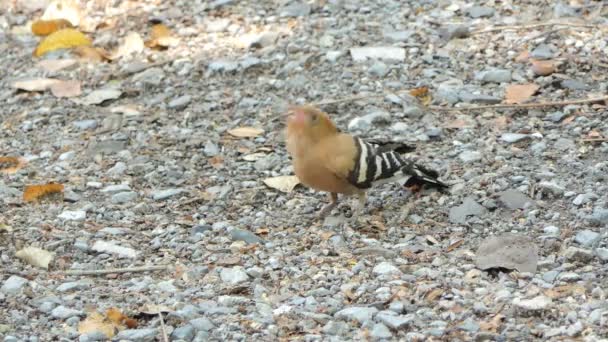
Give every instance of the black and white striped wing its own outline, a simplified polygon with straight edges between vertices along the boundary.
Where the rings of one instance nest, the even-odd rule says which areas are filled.
[[[429,170],[410,161],[405,160],[397,151],[383,149],[360,138],[354,136],[354,141],[357,150],[355,164],[348,176],[348,181],[359,188],[363,189],[367,189],[375,185],[401,180],[407,180],[412,177],[417,178],[424,182],[439,185],[445,185],[437,180],[437,174],[434,170]]]

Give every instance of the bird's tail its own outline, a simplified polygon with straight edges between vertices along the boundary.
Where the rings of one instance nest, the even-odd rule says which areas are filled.
[[[436,171],[425,167],[412,161],[404,159],[401,155],[393,151],[381,153],[376,155],[376,164],[380,167],[380,171],[375,174],[374,183],[385,183],[400,179],[407,179],[404,186],[425,185],[437,188],[441,190],[449,187],[448,185],[438,179],[439,175]]]

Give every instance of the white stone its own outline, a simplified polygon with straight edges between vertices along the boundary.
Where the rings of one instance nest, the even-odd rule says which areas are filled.
[[[351,48],[350,51],[353,61],[358,62],[363,62],[369,59],[376,59],[393,61],[397,61],[401,62],[405,60],[405,50],[404,48],[388,46],[372,46],[368,47],[361,47]]]
[[[58,218],[65,220],[72,221],[84,221],[86,217],[86,211],[83,210],[71,211],[66,210],[59,214]]]

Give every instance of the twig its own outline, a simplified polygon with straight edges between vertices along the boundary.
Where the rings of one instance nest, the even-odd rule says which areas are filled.
[[[587,104],[597,102],[608,101],[608,95],[603,97],[593,98],[588,99],[576,100],[571,100],[551,102],[525,103],[527,104],[509,104],[487,105],[478,106],[458,107],[449,107],[431,106],[427,108],[435,111],[460,111],[488,109],[495,109],[518,108],[538,108],[545,107],[562,106],[582,104]]]
[[[586,139],[582,139],[582,142],[608,142],[608,138],[584,138]]]
[[[169,342],[165,326],[164,321],[162,316],[162,312],[159,311],[158,313],[160,321],[161,326],[161,330],[163,337],[163,341],[165,342]]]
[[[131,273],[152,271],[165,270],[169,268],[169,265],[151,265],[147,266],[143,266],[127,268],[115,268],[96,270],[69,270],[60,272],[67,275],[99,275],[121,273]]]
[[[470,35],[480,34],[508,30],[521,30],[541,27],[552,26],[563,26],[572,27],[589,28],[593,28],[597,26],[595,25],[571,23],[547,22],[549,23],[542,23],[523,25],[501,26],[490,28],[476,30],[471,32]]]
[[[311,105],[315,106],[319,106],[333,104],[337,103],[348,102],[366,99],[374,98],[378,98],[386,96],[386,94],[375,94],[373,95],[364,95],[356,96],[345,98],[334,100],[324,101],[316,103],[312,103]]]

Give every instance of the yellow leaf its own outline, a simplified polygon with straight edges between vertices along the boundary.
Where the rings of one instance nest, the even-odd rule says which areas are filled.
[[[51,34],[41,41],[34,53],[37,58],[47,53],[58,49],[69,48],[86,45],[90,45],[92,44],[89,38],[79,31],[72,28],[66,28],[57,31]]]
[[[73,26],[68,20],[64,19],[55,19],[53,20],[38,20],[32,23],[31,27],[32,33],[38,36],[46,36],[56,31],[66,28],[73,28]]]
[[[263,181],[266,185],[270,187],[286,193],[292,192],[296,185],[300,183],[300,182],[297,176],[279,176],[275,177],[265,178]]]
[[[78,330],[79,334],[86,334],[96,332],[102,332],[109,340],[113,337],[115,333],[115,328],[112,323],[105,320],[104,316],[96,312],[93,312],[83,321],[79,323]]]
[[[23,200],[26,202],[32,202],[37,200],[44,196],[51,194],[58,193],[63,193],[64,187],[62,184],[50,183],[49,184],[39,185],[29,185],[25,187],[23,195]]]
[[[252,127],[239,127],[241,128],[237,128],[229,130],[228,131],[229,134],[236,137],[256,137],[264,133],[264,130]]]
[[[177,44],[177,38],[173,37],[170,29],[166,26],[162,24],[157,24],[152,27],[151,35],[150,33],[151,39],[145,43],[146,46],[152,48],[158,47],[165,48]]]

